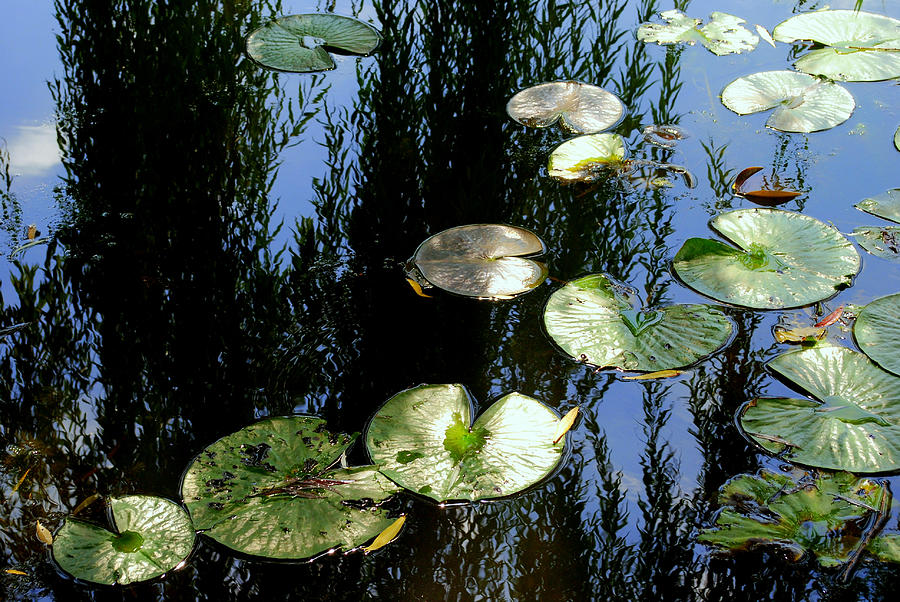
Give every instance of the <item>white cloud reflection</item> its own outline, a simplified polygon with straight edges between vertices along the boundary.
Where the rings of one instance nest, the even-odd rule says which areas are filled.
[[[9,155],[11,175],[30,176],[37,176],[42,175],[56,167],[60,162],[60,151],[57,142],[55,124],[44,124],[37,126],[16,126],[16,135],[6,141]]]

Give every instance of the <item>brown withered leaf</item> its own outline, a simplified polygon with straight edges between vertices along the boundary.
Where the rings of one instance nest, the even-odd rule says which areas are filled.
[[[743,169],[736,177],[732,187],[735,194],[743,194],[743,185],[749,177],[764,169],[763,167],[754,166]]]
[[[802,194],[802,192],[786,190],[754,190],[740,193],[741,196],[759,205],[771,207],[780,205]]]

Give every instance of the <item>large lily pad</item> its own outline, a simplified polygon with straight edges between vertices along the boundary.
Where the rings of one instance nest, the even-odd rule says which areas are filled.
[[[870,197],[864,199],[854,206],[860,210],[894,222],[900,223],[900,187],[894,189],[890,189],[883,193]]]
[[[760,398],[744,404],[738,412],[740,425],[749,436],[764,449],[792,462],[822,468],[852,471],[858,473],[874,473],[900,469],[900,377],[878,367],[864,355],[843,347],[822,346],[780,355],[767,365],[786,379],[819,400],[780,398]]]
[[[860,258],[853,245],[834,228],[805,215],[775,209],[755,208],[732,211],[719,215],[710,222],[710,226],[735,244],[736,248],[714,240],[695,238],[688,239],[675,256],[672,268],[689,287],[720,301],[753,308],[774,309],[797,307],[823,300],[850,285],[860,266]]]
[[[353,549],[384,530],[393,520],[377,505],[399,490],[374,467],[331,468],[357,436],[328,433],[323,419],[304,416],[266,418],[220,439],[201,452],[190,465],[182,481],[182,495],[196,527],[215,540],[241,553],[280,559],[308,558],[334,548]]]
[[[638,39],[647,42],[655,42],[662,45],[683,42],[693,45],[698,42],[716,55],[722,55],[754,50],[760,39],[741,25],[745,20],[727,13],[713,12],[708,23],[701,28],[701,19],[687,17],[684,13],[676,9],[662,12],[660,16],[667,24],[644,23],[640,26],[637,33]]]
[[[516,393],[506,395],[494,403],[472,424],[472,401],[462,385],[421,385],[396,394],[376,413],[366,432],[366,445],[373,462],[381,468],[382,472],[403,487],[436,500],[477,500],[510,495],[537,483],[554,469],[562,457],[564,440],[554,443],[559,419],[555,412],[535,399]]]
[[[354,18],[331,14],[300,14],[281,17],[272,21],[253,31],[247,38],[247,51],[250,57],[265,67],[288,72],[309,72],[333,69],[336,65],[326,49],[332,48],[351,53],[365,55],[371,53],[380,44],[381,34],[373,27]]]
[[[603,133],[580,136],[562,143],[552,151],[548,163],[548,172],[551,177],[568,181],[588,181],[596,179],[606,170],[620,168],[626,155],[624,139],[616,134]]]
[[[52,548],[54,558],[63,570],[77,578],[101,584],[126,584],[155,578],[179,567],[191,553],[195,538],[195,532],[189,516],[180,506],[166,499],[151,496],[136,495],[109,499],[113,531],[70,516],[56,535]]]
[[[624,115],[624,106],[618,97],[600,87],[575,81],[557,81],[539,84],[522,90],[514,95],[509,101],[506,108],[508,115],[517,122],[530,127],[540,128],[549,126],[559,121],[565,129],[578,133],[594,133],[606,130],[618,123]]]
[[[788,43],[800,40],[814,41],[826,47],[812,50],[793,63],[797,69],[806,73],[822,75],[834,80],[849,81],[876,81],[900,77],[900,21],[889,17],[863,11],[843,10],[826,10],[797,15],[786,20],[773,29],[774,40]]]
[[[874,299],[860,311],[853,328],[856,341],[862,351],[883,368],[900,376],[900,293]]]
[[[422,243],[408,263],[408,275],[416,280],[421,280],[415,270],[424,278],[424,285],[432,285],[455,294],[486,299],[506,298],[531,291],[545,280],[547,274],[546,265],[527,257],[544,253],[546,247],[537,235],[523,228],[498,224],[480,224],[455,227],[431,236]]]
[[[766,122],[767,126],[780,131],[806,133],[829,129],[846,121],[851,115],[855,106],[852,95],[840,85],[822,80],[806,74],[790,71],[766,71],[738,78],[725,87],[721,95],[723,105],[741,115],[775,109]]]
[[[875,227],[865,226],[855,228],[852,234],[860,245],[869,253],[878,257],[895,261],[900,261],[900,227]]]
[[[732,334],[733,324],[720,310],[708,305],[675,305],[655,310],[637,310],[621,292],[622,287],[615,284],[605,275],[593,274],[572,281],[552,294],[544,311],[544,322],[547,333],[566,353],[586,363],[602,367],[617,367],[629,370],[656,371],[686,366],[714,352],[726,343]]]

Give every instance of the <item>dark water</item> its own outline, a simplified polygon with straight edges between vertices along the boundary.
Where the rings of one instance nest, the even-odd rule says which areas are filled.
[[[742,168],[756,164],[776,171],[807,194],[783,206],[834,223],[843,233],[876,220],[851,208],[860,199],[896,186],[900,157],[890,141],[900,119],[894,83],[846,84],[858,102],[853,118],[831,131],[806,135],[765,130],[765,116],[734,116],[716,96],[736,76],[788,66],[789,47],[761,44],[754,53],[719,58],[698,47],[665,49],[635,41],[636,25],[673,5],[651,0],[568,4],[509,0],[480,5],[460,2],[277,3],[237,1],[61,0],[2,7],[5,92],[0,120],[15,178],[3,187],[4,254],[21,243],[28,223],[54,239],[6,265],[0,326],[31,323],[0,342],[0,438],[7,449],[0,471],[0,544],[4,567],[29,575],[0,574],[8,599],[326,600],[895,600],[900,568],[866,563],[847,584],[809,559],[795,564],[766,551],[719,558],[694,541],[698,529],[712,522],[717,488],[735,474],[778,465],[742,440],[733,424],[734,410],[752,396],[790,393],[762,364],[785,348],[774,343],[770,329],[783,316],[799,319],[812,311],[760,312],[730,309],[738,334],[726,349],[673,380],[628,382],[615,372],[594,373],[557,352],[540,328],[541,308],[558,281],[601,270],[638,288],[650,306],[701,299],[672,278],[668,262],[686,237],[710,235],[705,222],[720,211],[752,205],[730,194],[730,179]],[[121,589],[85,586],[59,573],[34,535],[35,519],[54,529],[77,503],[92,494],[148,493],[178,499],[179,476],[194,454],[210,442],[263,416],[302,412],[326,417],[335,430],[361,431],[376,408],[397,391],[419,383],[463,382],[482,403],[516,389],[562,411],[582,407],[569,456],[556,475],[515,498],[447,509],[401,495],[394,505],[410,515],[400,539],[376,554],[326,557],[312,564],[277,564],[241,559],[202,538],[187,568],[158,581]],[[545,154],[564,137],[559,130],[527,131],[505,117],[504,106],[510,94],[532,83],[565,77],[598,83],[622,97],[628,116],[618,128],[635,158],[666,159],[690,167],[700,184],[651,190],[612,179],[581,195],[544,177]],[[414,295],[398,267],[425,237],[451,226],[488,221],[530,227],[548,243],[551,280],[530,295],[499,303]],[[275,75],[256,68],[242,55],[243,35],[269,15],[330,10],[370,20],[383,29],[384,43],[372,58],[343,57],[336,71],[315,75]],[[692,16],[723,10],[771,28],[790,14],[823,7],[821,2],[728,0],[677,3]],[[863,253],[863,269],[854,286],[826,304],[829,309],[900,291],[898,266]],[[673,156],[639,141],[642,125],[675,122],[692,133]],[[866,1],[865,8],[900,18],[900,1]],[[358,445],[351,460],[366,462]]]

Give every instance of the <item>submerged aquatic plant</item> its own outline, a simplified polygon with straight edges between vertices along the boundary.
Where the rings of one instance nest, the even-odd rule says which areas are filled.
[[[600,87],[576,81],[558,81],[539,84],[520,91],[509,100],[506,107],[508,115],[517,122],[529,127],[542,128],[559,122],[565,130],[577,133],[592,133],[601,132],[612,127],[620,121],[624,114],[624,106],[618,97]]]
[[[746,20],[723,12],[713,12],[708,23],[701,28],[701,19],[688,17],[678,9],[661,12],[660,16],[666,24],[644,23],[639,28],[637,34],[639,40],[650,43],[671,44],[682,42],[693,45],[698,42],[715,54],[720,55],[753,51],[760,39],[741,25]]]

